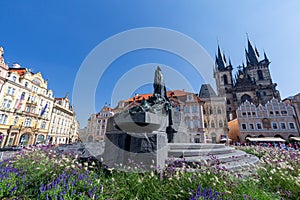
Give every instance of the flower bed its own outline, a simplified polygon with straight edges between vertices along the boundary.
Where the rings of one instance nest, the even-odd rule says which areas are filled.
[[[287,199],[297,199],[300,195],[299,178],[299,162],[300,156],[299,152],[295,151],[276,150],[268,148],[246,147],[241,149],[251,153],[261,155],[261,164],[257,166],[251,166],[247,170],[247,176],[243,176],[243,172],[237,172],[233,173],[217,165],[213,166],[209,166],[206,164],[195,164],[193,169],[183,163],[180,169],[171,164],[163,171],[155,171],[139,173],[116,171],[112,169],[106,169],[94,161],[81,163],[78,159],[76,155],[58,153],[47,147],[40,147],[38,148],[31,148],[18,153],[11,159],[0,162],[0,198],[23,199],[194,199],[278,199],[282,198]]]

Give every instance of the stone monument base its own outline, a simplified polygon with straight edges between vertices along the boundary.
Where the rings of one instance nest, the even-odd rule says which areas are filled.
[[[163,132],[143,133],[133,133],[125,132],[118,130],[120,131],[107,132],[105,136],[105,148],[103,156],[103,164],[110,168],[127,171],[136,171],[140,172],[144,171],[155,170],[164,168],[167,157],[168,148],[167,143],[167,134]]]

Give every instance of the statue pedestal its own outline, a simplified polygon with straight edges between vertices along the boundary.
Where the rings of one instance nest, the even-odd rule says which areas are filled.
[[[144,171],[157,170],[164,168],[167,157],[168,148],[167,141],[167,133],[160,131],[154,131],[151,133],[141,133],[125,132],[121,130],[114,128],[107,132],[105,136],[105,148],[103,156],[103,163],[110,168],[127,171],[135,171],[140,172]],[[110,118],[108,122],[109,126],[114,123],[114,118]]]

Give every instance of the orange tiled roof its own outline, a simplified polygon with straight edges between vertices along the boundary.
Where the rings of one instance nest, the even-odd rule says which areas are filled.
[[[22,75],[26,73],[27,72],[26,68],[9,68],[9,72],[16,72],[20,75]]]
[[[143,100],[143,98],[147,100],[148,99],[154,94],[138,94],[133,97],[129,99],[125,100],[125,102],[128,102],[139,101]],[[167,94],[168,97],[173,97],[186,96],[188,92],[187,92],[183,90],[175,90],[171,91],[173,90],[167,92]]]

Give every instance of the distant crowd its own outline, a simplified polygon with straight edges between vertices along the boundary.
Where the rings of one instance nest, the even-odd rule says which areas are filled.
[[[288,143],[284,142],[247,142],[243,143],[237,142],[233,142],[233,145],[236,146],[253,146],[270,147],[284,149],[289,150],[293,149],[295,150],[299,150],[300,152],[300,142],[293,141]]]

